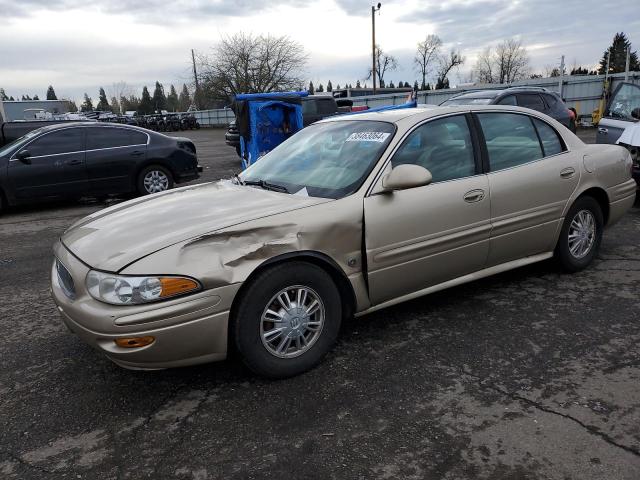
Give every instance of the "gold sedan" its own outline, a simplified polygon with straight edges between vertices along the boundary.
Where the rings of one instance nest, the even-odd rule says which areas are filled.
[[[586,145],[558,122],[533,110],[496,106],[410,109],[335,117],[303,129],[234,179],[177,189],[126,202],[88,216],[70,227],[54,246],[52,294],[67,327],[118,365],[129,368],[154,369],[196,364],[226,358],[228,345],[235,345],[246,364],[257,373],[276,378],[298,374],[317,365],[336,341],[342,318],[366,313],[456,285],[553,257],[567,271],[577,271],[589,265],[597,253],[605,227],[615,223],[634,203],[635,189],[628,150],[614,145]]]

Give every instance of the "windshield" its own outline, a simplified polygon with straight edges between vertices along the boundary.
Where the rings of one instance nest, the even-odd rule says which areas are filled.
[[[395,132],[395,124],[378,121],[347,120],[315,124],[302,130],[260,159],[241,174],[241,181],[246,182],[266,182],[284,187],[289,193],[336,199],[349,195],[359,188],[386,148]]]
[[[43,131],[47,127],[42,127],[35,130],[29,132],[23,136],[15,140],[0,148],[0,157],[4,157],[17,146],[25,143]]]
[[[608,117],[631,121],[635,121],[638,120],[631,115],[633,111],[640,108],[640,87],[632,84],[622,84],[613,97],[609,105],[609,109],[606,113],[607,118]]]
[[[471,105],[488,105],[494,98],[478,97],[461,97],[459,98],[455,98],[447,100],[440,105],[443,106],[448,106]]]

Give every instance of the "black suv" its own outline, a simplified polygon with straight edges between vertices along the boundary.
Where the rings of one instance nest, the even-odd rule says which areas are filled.
[[[572,115],[560,96],[556,93],[541,87],[511,87],[504,89],[479,90],[467,92],[454,96],[443,102],[440,106],[475,105],[483,104],[490,105],[513,105],[532,109],[543,113],[553,118],[564,125],[575,133],[576,129],[575,113]]]

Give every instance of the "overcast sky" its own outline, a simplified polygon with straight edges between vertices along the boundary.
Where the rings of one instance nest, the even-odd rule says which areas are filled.
[[[168,89],[170,83],[180,85],[191,81],[190,48],[205,54],[222,35],[241,31],[289,36],[303,45],[311,57],[305,75],[316,84],[331,80],[334,85],[365,78],[370,63],[371,39],[370,1],[356,0],[326,0],[314,3],[298,0],[0,0],[0,85],[9,95],[36,94],[43,98],[48,84],[53,85],[59,97],[80,98],[85,90],[95,101],[99,86],[103,86],[111,97],[113,82],[125,81],[139,93],[144,84],[151,88],[157,79]],[[512,36],[519,39],[528,49],[532,70],[542,71],[548,66],[558,65],[563,53],[569,68],[573,63],[588,66],[596,64],[617,31],[625,31],[636,49],[640,49],[640,0],[619,0],[609,3],[598,0],[401,0],[383,4],[376,21],[377,42],[399,59],[400,69],[387,75],[386,80],[413,82],[418,76],[411,63],[416,43],[432,32],[444,41],[444,50],[456,48],[466,57],[465,66],[450,75],[452,83],[464,83],[479,51]]]

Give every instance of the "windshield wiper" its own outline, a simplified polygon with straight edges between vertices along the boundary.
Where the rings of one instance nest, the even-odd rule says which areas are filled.
[[[275,191],[285,193],[290,193],[288,189],[284,186],[268,182],[264,180],[243,180],[241,184],[244,185],[254,186],[258,186],[266,190]]]

